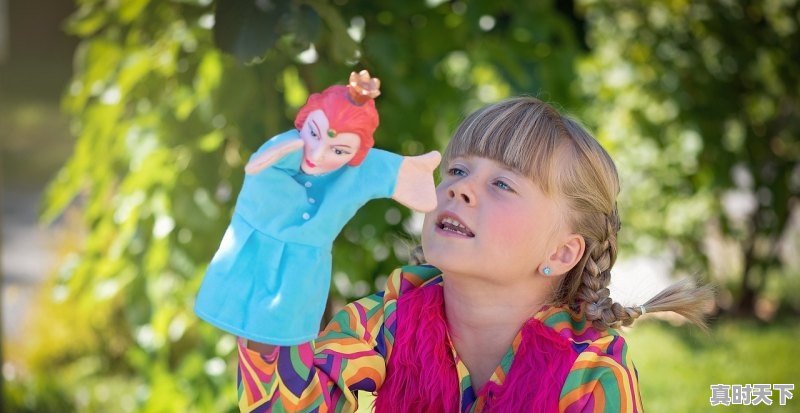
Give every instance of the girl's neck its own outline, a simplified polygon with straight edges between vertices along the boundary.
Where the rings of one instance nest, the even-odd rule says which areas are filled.
[[[449,333],[457,352],[469,371],[474,389],[477,393],[486,384],[508,350],[525,322],[539,310],[552,293],[551,280],[533,276],[520,278],[522,282],[509,285],[501,285],[476,278],[453,274],[444,274],[444,304]]]
[[[489,334],[493,331],[512,329],[516,332],[523,324],[545,305],[552,296],[554,287],[553,280],[538,276],[521,277],[519,282],[507,284],[498,284],[489,280],[457,274],[449,274],[444,272],[443,279],[445,310],[451,334],[457,333],[474,335],[480,333]]]

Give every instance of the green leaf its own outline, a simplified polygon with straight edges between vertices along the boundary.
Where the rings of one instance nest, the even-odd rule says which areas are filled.
[[[350,37],[347,31],[347,26],[339,11],[327,2],[320,0],[308,0],[308,3],[324,22],[328,29],[330,37],[326,39],[326,44],[334,61],[338,63],[346,63],[354,58],[358,49],[358,43]]]
[[[212,152],[218,149],[221,144],[224,140],[225,136],[220,130],[215,130],[199,138],[197,144],[199,149],[205,152]]]
[[[281,34],[280,29],[280,24],[283,19],[288,18],[290,1],[285,0],[269,1],[247,0],[231,0],[218,3],[215,13],[214,41],[221,50],[234,56],[241,63],[251,63],[255,60],[263,58],[267,51],[272,48]]]
[[[203,55],[201,62],[194,80],[194,91],[197,95],[198,99],[202,100],[209,98],[212,91],[216,90],[220,82],[222,74],[222,65],[221,56],[217,53],[212,51]]]
[[[149,4],[150,0],[126,0],[121,3],[118,12],[121,22],[128,23],[134,20],[141,15],[146,6]]]
[[[74,35],[85,37],[92,35],[107,23],[108,14],[105,8],[87,4],[79,8],[76,13],[69,17],[66,23],[66,31]]]
[[[294,35],[295,47],[301,50],[307,49],[311,43],[317,42],[321,32],[321,18],[313,8],[306,4],[301,4],[293,9],[288,31]]]
[[[121,65],[120,71],[117,79],[120,90],[123,95],[129,93],[152,69],[153,60],[147,48],[142,50],[128,51]]]

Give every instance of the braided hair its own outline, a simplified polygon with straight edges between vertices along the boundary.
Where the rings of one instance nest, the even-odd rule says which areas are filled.
[[[617,238],[621,223],[616,203],[619,186],[617,171],[611,158],[598,142],[576,121],[568,117],[562,116],[565,133],[563,144],[568,148],[564,151],[572,158],[570,164],[580,166],[569,168],[571,172],[561,175],[562,180],[557,186],[566,202],[569,226],[584,238],[586,247],[583,257],[562,279],[554,298],[557,304],[568,305],[577,310],[582,310],[586,318],[597,329],[617,328],[631,325],[635,320],[646,312],[672,311],[680,314],[696,325],[705,328],[703,313],[704,303],[713,298],[713,290],[708,286],[696,286],[692,280],[684,280],[668,287],[642,305],[625,306],[611,300],[609,286],[611,279],[611,269],[616,261],[618,249]]]

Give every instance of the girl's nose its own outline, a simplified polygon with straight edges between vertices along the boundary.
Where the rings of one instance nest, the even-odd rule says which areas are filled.
[[[459,198],[469,205],[474,205],[476,201],[475,195],[469,186],[462,181],[455,184],[451,186],[448,190],[448,196],[451,198]]]

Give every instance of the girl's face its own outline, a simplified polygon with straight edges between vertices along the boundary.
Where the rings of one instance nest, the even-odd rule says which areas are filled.
[[[533,276],[547,256],[548,242],[559,227],[559,217],[556,203],[544,195],[538,187],[528,178],[512,171],[502,164],[486,158],[474,157],[458,157],[446,165],[447,174],[437,188],[438,207],[425,216],[422,233],[423,250],[427,261],[447,273],[466,274],[489,277],[498,282],[510,281],[514,278]]]
[[[333,171],[345,165],[354,157],[360,146],[360,138],[354,133],[349,132],[339,133],[333,130],[334,138],[329,137],[329,122],[323,111],[319,109],[310,112],[301,129],[300,136],[304,143],[304,154],[301,166],[303,172],[312,175],[319,175]]]

